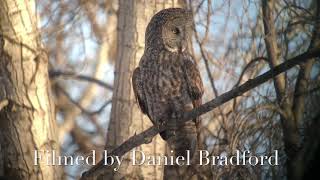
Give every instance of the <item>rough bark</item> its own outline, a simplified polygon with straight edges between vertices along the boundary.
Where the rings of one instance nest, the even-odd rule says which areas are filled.
[[[57,130],[53,105],[51,99],[47,68],[48,62],[47,55],[43,52],[37,29],[37,21],[34,1],[2,0],[0,4],[0,102],[7,102],[0,110],[0,155],[1,159],[0,168],[0,176],[5,176],[9,179],[61,179],[61,167],[57,166],[48,166],[42,163],[38,165],[34,165],[34,150],[56,150],[59,154],[59,144],[57,140]]]
[[[120,0],[119,5],[118,18],[117,57],[115,69],[114,92],[113,94],[111,118],[107,133],[106,149],[110,150],[116,147],[133,135],[141,132],[151,126],[152,126],[151,122],[146,116],[141,113],[134,96],[131,84],[131,78],[133,70],[138,64],[144,50],[144,35],[147,24],[155,13],[162,9],[170,7],[176,7],[180,4],[176,1],[159,1],[155,2],[151,1],[140,1],[142,0],[132,1]],[[131,154],[127,153],[119,171],[110,173],[104,178],[122,179],[120,178],[133,179],[163,179],[163,166],[132,166],[131,158],[127,157]],[[140,146],[136,149],[142,151],[147,155],[163,155],[165,151],[165,145],[163,140],[158,136],[149,144]]]

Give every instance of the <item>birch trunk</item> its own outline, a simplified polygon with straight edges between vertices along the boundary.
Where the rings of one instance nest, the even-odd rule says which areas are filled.
[[[8,179],[61,179],[61,167],[57,166],[49,166],[43,163],[39,163],[39,165],[34,165],[34,154],[35,150],[56,150],[59,154],[59,144],[57,141],[56,123],[54,113],[54,108],[50,96],[50,86],[47,67],[48,63],[48,59],[42,49],[39,34],[37,30],[37,19],[34,0],[25,1],[13,0],[1,0],[0,4],[0,100],[1,103],[0,110],[0,176],[4,176]]]
[[[154,14],[162,9],[172,7],[179,7],[180,3],[175,0],[173,1],[159,1],[155,2],[151,1],[143,1],[139,0],[135,1],[119,0],[118,25],[118,36],[117,59],[116,61],[113,100],[111,118],[107,134],[107,140],[106,149],[110,150],[119,145],[134,134],[138,134],[152,125],[148,117],[142,114],[135,99],[131,83],[132,72],[137,65],[144,51],[144,38],[146,27],[151,18]],[[149,166],[145,165],[137,166],[132,166],[131,156],[130,152],[125,156],[119,171],[109,174],[108,178],[119,179],[123,178],[128,179],[163,179],[163,166]],[[165,151],[165,143],[158,134],[150,144],[140,146],[136,150],[143,151],[145,155],[164,155]]]

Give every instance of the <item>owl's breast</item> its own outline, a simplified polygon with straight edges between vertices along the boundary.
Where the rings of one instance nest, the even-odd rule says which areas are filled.
[[[148,102],[155,102],[163,104],[169,104],[173,102],[179,102],[183,104],[188,103],[191,101],[189,96],[187,83],[185,77],[183,70],[184,65],[181,57],[176,54],[167,52],[168,51],[163,51],[151,58],[145,58],[144,60],[140,65],[143,70],[143,78],[144,90],[146,94]]]
[[[152,86],[157,89],[156,90],[155,96],[157,96],[157,99],[162,102],[166,102],[183,98],[184,95],[187,94],[186,89],[187,89],[184,80],[184,78],[182,70],[178,64],[170,63],[163,63],[158,66],[158,69],[155,76],[157,78],[152,79]]]
[[[168,99],[173,98],[179,96],[181,96],[182,84],[182,80],[180,72],[174,67],[170,67],[170,66],[167,68],[161,68],[159,72],[159,77],[157,81],[156,80],[157,85],[159,88],[159,92],[162,96],[163,99]]]

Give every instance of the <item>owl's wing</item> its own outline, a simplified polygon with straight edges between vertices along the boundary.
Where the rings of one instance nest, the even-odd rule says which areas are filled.
[[[148,113],[147,108],[146,98],[143,91],[143,87],[141,78],[140,73],[140,69],[138,66],[134,71],[132,77],[132,84],[135,96],[137,100],[141,110],[144,114],[146,114]]]
[[[185,79],[188,87],[188,91],[189,95],[193,101],[199,101],[200,99],[200,105],[201,103],[201,98],[204,92],[203,83],[200,74],[199,70],[196,63],[192,58],[191,56],[186,56],[188,57],[184,58],[184,66],[183,70],[185,75]],[[199,104],[199,102],[195,102],[193,103]]]
[[[193,60],[191,56],[187,56],[184,60],[184,68],[183,68],[188,89],[188,93],[192,100],[193,107],[195,108],[199,107],[202,103],[202,96],[204,92],[203,83],[200,74],[199,70],[195,61]],[[197,136],[198,147],[201,149],[202,147],[200,133],[200,116],[192,120],[194,121],[196,126]]]

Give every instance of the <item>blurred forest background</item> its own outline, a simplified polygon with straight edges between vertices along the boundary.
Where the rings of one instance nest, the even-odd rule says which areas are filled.
[[[132,136],[141,132],[151,126],[149,119],[140,112],[131,87],[132,70],[137,66],[144,49],[144,35],[147,24],[153,15],[162,9],[172,7],[182,7],[191,9],[194,15],[195,30],[192,42],[192,54],[198,63],[205,87],[203,102],[207,102],[278,65],[283,62],[310,50],[320,48],[320,3],[316,0],[184,0],[133,0],[66,0],[40,1],[0,0],[0,30],[3,41],[1,41],[0,96],[0,127],[2,135],[0,153],[0,173],[21,179],[55,179],[62,177],[68,179],[77,179],[91,166],[66,166],[62,169],[54,167],[33,166],[33,149],[60,149],[61,155],[88,155],[95,149],[98,156],[103,149],[111,150]],[[249,150],[256,155],[267,155],[279,149],[280,166],[204,166],[193,171],[201,179],[304,179],[315,163],[315,155],[319,153],[320,103],[320,67],[319,56],[293,68],[261,85],[201,116],[201,133],[203,149],[208,149],[213,155],[231,155],[237,150]],[[107,172],[104,179],[161,179],[166,177],[163,167],[144,166],[132,167],[126,161],[117,173]],[[137,148],[148,154],[164,154],[166,150],[164,141],[157,135],[150,144],[142,145]],[[44,117],[40,112],[52,114],[51,118]],[[17,63],[7,63],[8,59],[16,59]],[[36,95],[38,99],[29,98]],[[29,55],[22,54],[30,51]]]

